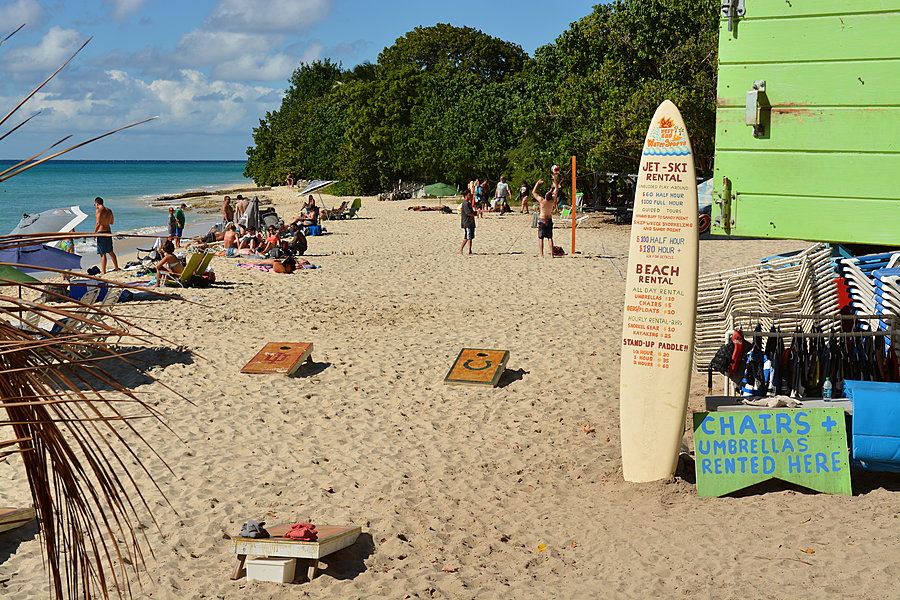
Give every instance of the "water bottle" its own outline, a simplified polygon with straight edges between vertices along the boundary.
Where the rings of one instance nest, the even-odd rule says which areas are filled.
[[[832,391],[833,387],[829,377],[827,377],[823,385],[823,400],[829,403],[832,399]]]

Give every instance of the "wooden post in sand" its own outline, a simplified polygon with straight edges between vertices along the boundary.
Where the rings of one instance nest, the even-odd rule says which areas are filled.
[[[577,200],[576,193],[576,156],[571,156],[571,181],[572,185],[571,200],[572,204],[571,215],[571,227],[572,231],[571,254],[574,255],[576,247],[576,224],[577,226],[576,217]]]

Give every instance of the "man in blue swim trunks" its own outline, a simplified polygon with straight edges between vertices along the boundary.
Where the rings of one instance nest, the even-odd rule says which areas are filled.
[[[99,236],[96,238],[97,252],[100,256],[100,268],[101,274],[106,274],[107,258],[108,254],[112,259],[114,272],[119,269],[116,255],[113,250],[113,242],[111,236]],[[114,217],[112,211],[108,208],[104,206],[104,200],[100,197],[95,197],[96,216],[96,222],[94,233],[111,233],[111,228],[114,222]]]

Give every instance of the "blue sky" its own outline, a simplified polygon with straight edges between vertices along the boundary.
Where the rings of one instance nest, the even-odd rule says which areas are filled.
[[[521,46],[531,55],[537,47],[551,42],[573,22],[590,13],[596,1],[469,0],[0,0],[0,40],[24,22],[27,26],[0,47],[0,114],[4,114],[63,62],[85,39],[94,38],[73,62],[0,129],[0,136],[26,116],[41,109],[40,115],[0,143],[0,158],[20,158],[36,153],[65,135],[74,134],[70,144],[143,118],[159,115],[157,120],[91,144],[65,156],[74,159],[243,159],[252,140],[251,129],[265,112],[278,107],[289,76],[300,63],[329,58],[348,67],[376,59],[382,49],[413,28],[442,22],[472,27]]]

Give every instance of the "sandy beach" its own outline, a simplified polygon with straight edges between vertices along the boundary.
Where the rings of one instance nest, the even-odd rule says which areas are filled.
[[[187,302],[165,301],[114,308],[197,355],[167,349],[144,352],[157,383],[126,373],[121,376],[161,409],[176,434],[148,420],[137,424],[174,471],[147,460],[172,506],[149,492],[160,528],[147,530],[155,554],[134,597],[159,599],[416,598],[533,598],[900,599],[900,481],[896,475],[853,473],[854,497],[817,494],[776,482],[750,492],[715,499],[697,497],[691,468],[668,481],[637,485],[622,480],[618,425],[619,345],[629,229],[595,215],[578,229],[576,256],[537,259],[537,234],[527,214],[489,215],[478,221],[473,256],[459,256],[460,215],[409,211],[407,207],[436,201],[379,202],[366,197],[357,219],[326,222],[328,235],[309,238],[308,259],[323,268],[281,275],[240,268],[238,259],[215,258],[216,287],[181,291]],[[246,520],[362,526],[358,543],[323,560],[321,574],[311,582],[296,585],[228,580],[233,560],[228,540]],[[35,526],[0,537],[0,597],[9,600],[43,599],[50,597]],[[808,247],[798,240],[701,240],[701,274],[751,264],[766,256]],[[462,347],[509,349],[508,370],[497,389],[444,385],[441,381]],[[241,375],[238,370],[268,341],[314,342],[313,361],[294,377]],[[0,459],[0,505],[28,506],[31,498],[18,457]],[[267,190],[282,218],[296,217],[302,201],[292,189]],[[691,410],[702,409],[707,380],[698,374],[692,383]],[[571,230],[560,227],[555,243],[569,251]],[[340,199],[322,195],[325,206],[339,205]],[[132,282],[128,274],[114,273],[110,278]],[[192,401],[176,398],[165,385]]]

